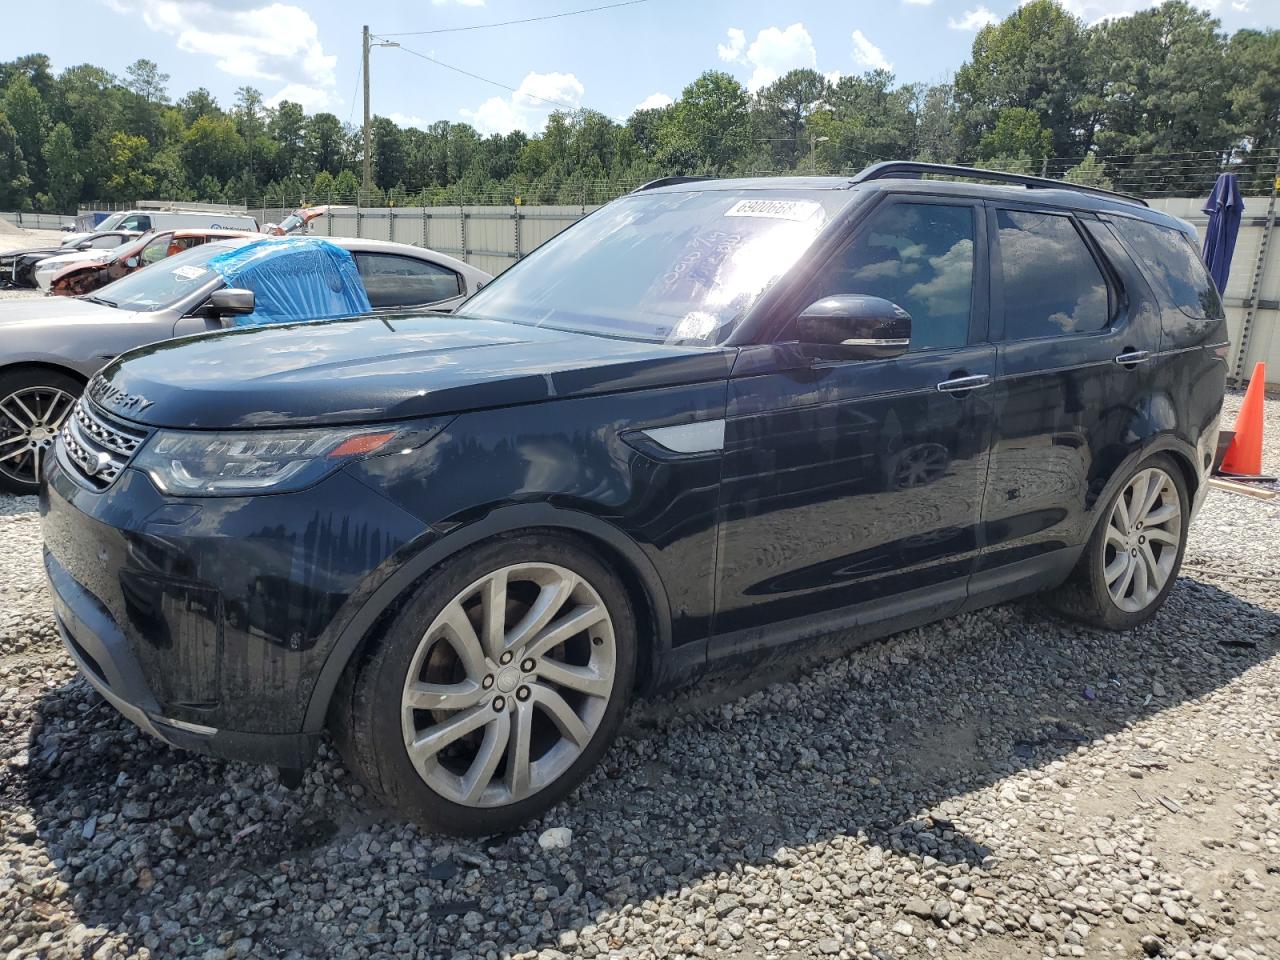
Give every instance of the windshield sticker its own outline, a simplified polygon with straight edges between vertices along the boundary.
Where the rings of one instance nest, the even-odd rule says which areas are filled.
[[[821,213],[822,206],[813,200],[748,199],[738,201],[725,213],[726,217],[745,217],[805,221]]]
[[[175,268],[172,272],[175,277],[184,280],[197,280],[209,272],[204,268],[189,265],[185,265]]]

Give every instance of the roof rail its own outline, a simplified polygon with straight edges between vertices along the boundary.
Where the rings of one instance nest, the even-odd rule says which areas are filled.
[[[993,183],[1019,185],[1032,189],[1059,189],[1116,199],[1147,206],[1146,201],[1134,196],[1106,189],[1029,175],[957,165],[909,161],[887,161],[868,166],[855,176],[851,182],[859,183],[888,178],[919,178],[926,174],[960,177]]]
[[[704,175],[688,175],[686,176],[667,176],[650,181],[634,189],[631,193],[636,193],[661,187],[692,182],[711,180],[716,178]]]

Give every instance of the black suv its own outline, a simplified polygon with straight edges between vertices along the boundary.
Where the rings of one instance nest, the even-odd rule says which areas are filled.
[[[513,827],[564,797],[603,755],[632,693],[682,683],[732,659],[757,665],[783,648],[818,651],[836,631],[862,640],[1041,590],[1061,609],[1095,626],[1125,630],[1153,616],[1172,587],[1215,448],[1226,369],[1224,312],[1185,223],[1107,191],[963,168],[891,162],[850,177],[657,182],[605,206],[522,260],[450,316],[363,319],[233,330],[145,347],[107,365],[61,431],[41,492],[46,566],[65,643],[88,680],[129,719],[175,746],[300,769],[326,727],[375,795],[435,829],[486,834]]]

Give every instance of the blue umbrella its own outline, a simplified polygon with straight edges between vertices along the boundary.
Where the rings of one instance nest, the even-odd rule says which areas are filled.
[[[1211,195],[1202,208],[1209,216],[1203,247],[1203,257],[1220,292],[1225,291],[1230,270],[1231,262],[1244,208],[1237,175],[1219,174]]]

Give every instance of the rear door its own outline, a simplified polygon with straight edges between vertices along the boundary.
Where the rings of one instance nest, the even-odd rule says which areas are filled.
[[[930,620],[959,608],[978,553],[982,495],[992,426],[988,393],[995,371],[994,348],[986,339],[987,305],[983,207],[975,200],[912,195],[886,198],[861,220],[849,242],[824,265],[799,301],[801,306],[831,294],[854,293],[885,297],[907,310],[913,318],[910,352],[895,359],[813,362],[801,357],[782,331],[778,344],[744,348],[730,380],[724,452],[716,630],[731,653],[774,642],[790,634],[767,629],[779,621],[814,621],[819,632],[834,619],[866,625],[912,613]]]
[[[1120,463],[1140,449],[1149,433],[1152,361],[1159,349],[1160,319],[1150,307],[1134,265],[1105,226],[1095,216],[1035,205],[988,202],[987,214],[991,256],[992,335],[997,344],[997,382],[994,391],[996,434],[984,504],[984,548],[972,592],[1024,592],[1030,581],[1052,582],[1066,573],[1089,532],[1089,510]]]

